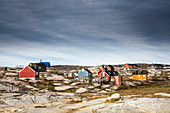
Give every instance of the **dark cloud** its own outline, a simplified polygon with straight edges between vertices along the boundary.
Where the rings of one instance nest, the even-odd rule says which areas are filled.
[[[31,55],[31,48],[33,44],[38,49],[34,51],[36,53],[41,46],[51,49],[54,48],[65,48],[50,52],[51,53],[59,53],[62,60],[65,53],[70,54],[70,58],[76,59],[80,56],[76,52],[76,50],[80,52],[84,51],[85,53],[91,52],[94,56],[101,54],[93,52],[105,52],[109,56],[117,58],[120,56],[119,61],[127,61],[131,59],[131,55],[133,55],[138,51],[149,53],[157,53],[163,52],[167,55],[169,54],[168,47],[169,49],[170,35],[169,31],[170,29],[170,11],[169,4],[170,6],[170,1],[166,0],[152,0],[148,1],[138,0],[104,0],[106,1],[100,0],[47,0],[49,1],[43,0],[1,0],[0,5],[0,40],[4,43],[0,45],[0,49],[4,47],[8,47],[15,46],[16,48],[25,46],[21,51],[16,53],[19,56],[23,51],[28,49]],[[152,54],[146,56],[148,57],[143,56],[143,59],[153,59]],[[127,58],[123,58],[123,54],[128,54]],[[88,60],[90,56],[84,55]],[[139,55],[136,59],[142,59]],[[68,53],[67,49],[71,49]],[[164,55],[159,58],[165,57]],[[8,50],[12,52],[12,49]],[[73,60],[69,62],[76,61]],[[13,52],[10,53],[14,54]]]

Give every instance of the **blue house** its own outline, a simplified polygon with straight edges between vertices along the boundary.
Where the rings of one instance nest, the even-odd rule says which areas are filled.
[[[46,67],[51,67],[50,62],[40,62],[46,65]]]
[[[91,80],[93,77],[91,72],[87,69],[83,68],[78,74],[79,79],[80,79],[84,82],[91,82]]]

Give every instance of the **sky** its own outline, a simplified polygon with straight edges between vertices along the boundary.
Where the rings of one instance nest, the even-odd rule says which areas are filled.
[[[113,64],[136,63],[157,63],[170,64],[170,1],[168,0],[0,0],[0,66],[6,66],[27,65],[31,62],[39,62],[40,59],[51,62],[52,65],[92,65]]]

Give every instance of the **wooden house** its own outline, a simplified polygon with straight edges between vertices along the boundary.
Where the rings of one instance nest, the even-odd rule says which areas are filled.
[[[132,75],[133,79],[138,80],[147,80],[147,70],[137,70],[133,72]]]
[[[136,70],[140,67],[136,64],[124,64],[123,67],[124,70]]]
[[[99,70],[98,74],[98,78],[101,83],[113,83],[120,86],[121,84],[122,78],[118,72],[113,70],[115,69],[110,66],[101,66],[103,67]]]
[[[78,74],[78,78],[82,81],[88,83],[88,82],[92,82],[92,77],[93,79],[92,73],[87,69],[84,68],[82,69],[81,70]]]
[[[34,69],[29,66],[27,66],[21,70],[19,74],[19,78],[22,79],[35,79],[39,78],[39,72],[38,72]]]
[[[35,79],[39,78],[39,72],[46,72],[46,65],[45,64],[37,63],[30,63],[29,65],[22,69],[19,73],[19,78],[22,79]]]

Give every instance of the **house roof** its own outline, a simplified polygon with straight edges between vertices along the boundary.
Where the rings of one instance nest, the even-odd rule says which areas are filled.
[[[22,71],[27,67],[28,67],[35,72],[37,71],[35,70],[28,65],[29,66],[25,66],[21,71],[20,69],[20,73]]]
[[[89,73],[93,73],[87,69],[83,68]]]
[[[147,70],[137,70],[133,72],[134,76],[136,74],[147,74]]]
[[[104,68],[104,71],[110,76],[118,76],[120,74],[116,71],[110,71],[106,68]]]
[[[40,62],[46,65],[48,67],[50,67],[50,65],[51,67],[50,62]]]
[[[35,71],[38,72],[45,72],[46,70],[46,65],[42,63],[30,63],[29,66],[30,67]]]

